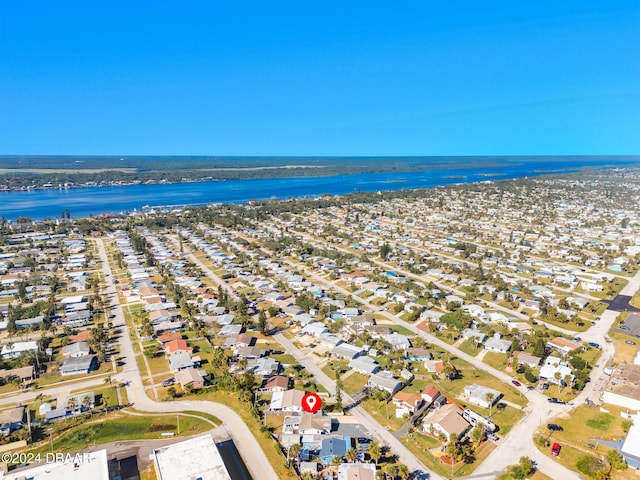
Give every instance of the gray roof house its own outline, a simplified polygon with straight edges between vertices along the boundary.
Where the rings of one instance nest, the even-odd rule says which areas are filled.
[[[84,373],[88,373],[95,369],[97,364],[97,357],[94,355],[86,355],[88,356],[73,357],[66,359],[60,369],[61,375],[71,375]]]
[[[484,347],[485,350],[493,351],[503,353],[507,353],[511,348],[512,342],[507,340],[499,339],[501,338],[492,337],[485,342]]]
[[[367,383],[369,387],[377,388],[388,392],[392,395],[401,389],[403,384],[399,380],[395,379],[391,373],[386,371],[382,371],[371,375]]]
[[[351,360],[361,355],[365,351],[360,347],[345,343],[341,343],[332,349],[331,355],[340,358]]]
[[[349,368],[359,373],[366,375],[370,375],[375,373],[379,371],[380,367],[375,360],[368,356],[360,356],[350,361]]]
[[[178,353],[169,357],[169,361],[170,367],[173,372],[177,372],[184,369],[189,368],[194,366],[193,361],[189,353]]]

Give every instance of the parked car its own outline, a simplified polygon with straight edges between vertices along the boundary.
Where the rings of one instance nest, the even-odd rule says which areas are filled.
[[[625,343],[629,345],[636,345],[636,342],[635,342],[631,340],[626,340]]]
[[[622,330],[628,331],[629,329],[630,331],[629,327],[628,327],[625,325],[621,325],[619,328]]]
[[[566,404],[566,402],[557,398],[553,397],[549,397],[551,398],[548,398],[548,402],[558,404]]]
[[[600,348],[600,345],[598,343],[592,342],[588,342],[588,346],[589,345],[594,348]]]
[[[516,387],[520,387],[521,385],[521,383],[520,382],[516,380],[512,380],[512,384],[516,386]]]
[[[499,437],[496,434],[492,433],[488,433],[487,436],[487,438],[495,442],[499,441]]]
[[[175,379],[174,378],[170,378],[163,381],[162,384],[163,387],[167,387],[172,385],[175,383]]]
[[[551,450],[551,454],[554,456],[558,456],[561,448],[559,444],[558,443],[554,443],[552,446]]]
[[[563,431],[563,427],[557,424],[552,423],[548,423],[550,424],[547,424],[547,428],[552,431]]]

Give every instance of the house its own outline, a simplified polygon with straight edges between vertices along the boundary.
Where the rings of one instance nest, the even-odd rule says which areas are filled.
[[[516,356],[518,364],[523,364],[528,366],[532,368],[538,368],[542,359],[540,357],[529,354],[525,352],[514,352],[514,356]]]
[[[42,326],[44,319],[44,315],[40,315],[29,319],[16,320],[15,325],[17,329],[24,329],[33,328],[38,329]]]
[[[380,371],[370,376],[367,385],[370,387],[375,388],[389,392],[392,395],[401,389],[403,384],[399,380],[395,379],[391,373],[387,371]]]
[[[379,371],[380,367],[375,360],[368,356],[361,356],[352,360],[349,364],[349,368],[359,373],[366,375],[370,375],[375,373]]]
[[[62,376],[86,373],[89,373],[97,367],[97,355],[87,355],[85,356],[68,358],[59,369]]]
[[[63,356],[73,358],[87,356],[91,353],[90,348],[87,342],[76,342],[78,343],[73,343],[66,346],[62,348],[62,352]]]
[[[169,364],[171,371],[175,373],[180,371],[184,369],[193,367],[194,365],[193,359],[189,353],[181,352],[176,354],[169,357]]]
[[[502,396],[501,392],[478,384],[473,384],[464,387],[464,396],[468,402],[484,408],[488,408],[497,402]]]
[[[11,369],[4,369],[0,370],[0,378],[5,379],[18,378],[22,382],[27,382],[33,380],[35,377],[35,371],[33,366],[26,366],[21,368]]]
[[[461,333],[461,338],[468,339],[473,339],[480,343],[482,343],[486,340],[487,336],[487,335],[480,331],[476,329],[466,328]]]
[[[21,428],[22,429],[25,412],[25,406],[19,406],[12,409],[0,412],[0,434],[4,435],[8,435],[12,432]]]
[[[163,345],[174,340],[181,340],[183,335],[177,332],[164,332],[158,336],[157,339]]]
[[[306,325],[301,331],[298,335],[310,335],[318,338],[321,334],[329,332],[329,329],[323,324],[319,322],[314,322]]]
[[[204,379],[200,371],[193,367],[189,367],[179,371],[175,374],[175,378],[176,382],[180,383],[183,389],[187,387],[187,385],[191,385],[191,387],[195,389],[202,388],[204,385]]]
[[[424,362],[425,369],[430,373],[434,373],[439,374],[443,371],[444,367],[444,364],[442,360],[428,360]]]
[[[500,339],[498,332],[494,337],[490,338],[485,342],[484,347],[485,350],[497,352],[502,353],[507,353],[511,349],[512,343],[511,341]]]
[[[186,354],[191,355],[193,351],[192,347],[188,346],[186,341],[182,339],[176,339],[168,342],[164,345],[164,350],[166,355],[171,356],[181,354]]]
[[[400,334],[394,331],[393,333],[384,337],[384,340],[388,342],[391,345],[392,349],[401,349],[405,350],[412,347],[411,341],[404,335]]]
[[[238,347],[235,352],[235,356],[238,358],[245,358],[248,360],[257,359],[268,355],[269,351],[270,350],[256,347]]]
[[[611,404],[636,411],[640,411],[640,365],[633,363],[622,364],[615,369],[611,376],[602,396],[602,402]]]
[[[453,433],[459,438],[469,429],[470,425],[462,416],[463,409],[453,404],[445,404],[437,410],[426,416],[423,422],[423,428],[425,432],[435,434],[443,434],[448,440]]]
[[[549,356],[545,361],[545,363],[540,370],[539,375],[540,379],[547,381],[547,382],[559,385],[564,386],[568,383],[573,382],[574,376],[571,369],[566,362],[557,357]]]
[[[315,414],[303,413],[299,425],[299,433],[305,435],[321,435],[330,433],[331,429],[331,417],[324,415],[321,413]]]
[[[424,400],[420,394],[400,391],[393,395],[392,402],[399,408],[405,409],[412,413],[423,404]]]
[[[281,368],[280,363],[274,359],[267,357],[263,357],[251,361],[248,365],[255,375],[261,377],[268,376],[279,373]]]
[[[241,325],[225,325],[220,331],[217,336],[228,337],[236,337],[244,331],[244,327]]]
[[[286,376],[282,375],[277,375],[264,379],[262,385],[259,390],[261,392],[268,393],[279,392],[283,392],[289,388],[290,378]]]
[[[343,463],[338,466],[338,480],[376,480],[376,465],[369,463]]]
[[[352,360],[360,356],[364,351],[361,347],[345,343],[341,343],[332,349],[331,355],[343,359]]]
[[[326,465],[331,463],[334,457],[344,458],[346,452],[350,446],[344,438],[332,437],[322,439],[321,448],[319,454],[319,458],[320,462]]]
[[[38,351],[38,346],[36,341],[27,341],[25,342],[15,342],[11,344],[7,344],[3,345],[0,355],[4,358],[9,358],[7,359],[15,358],[21,355],[22,353],[32,351]]]
[[[583,348],[580,344],[561,337],[556,337],[545,344],[551,348],[557,350],[563,354],[567,354],[567,353]]]
[[[237,347],[249,347],[254,345],[256,339],[251,334],[247,333],[243,333],[239,335],[238,335],[235,340],[236,340],[235,345]]]
[[[270,411],[298,412],[302,411],[301,401],[306,392],[298,390],[292,389],[290,390],[274,392],[269,406]]]
[[[421,348],[416,348],[412,347],[407,349],[405,353],[405,357],[410,361],[417,361],[422,362],[433,359],[432,353],[429,350]]]
[[[421,393],[421,398],[428,404],[430,404],[434,402],[437,398],[441,396],[440,392],[437,388],[433,386],[429,386],[424,389]]]

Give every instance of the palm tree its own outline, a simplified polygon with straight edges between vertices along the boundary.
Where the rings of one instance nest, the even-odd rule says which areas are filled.
[[[487,393],[485,397],[487,401],[489,403],[490,417],[492,414],[492,410],[493,402],[495,398],[495,395],[492,393]]]
[[[348,463],[353,463],[356,461],[357,457],[357,451],[353,448],[349,448],[345,453],[345,457]]]
[[[382,454],[381,448],[377,440],[373,440],[369,445],[369,455],[376,465]]]
[[[397,475],[399,476],[401,480],[405,480],[409,478],[410,474],[409,467],[405,464],[400,463],[397,467]]]
[[[561,375],[559,371],[556,371],[554,374],[554,378],[556,381],[557,388],[558,392],[558,396],[560,393],[560,383]]]
[[[302,449],[302,445],[298,443],[290,446],[288,450],[288,454],[287,463],[289,464],[291,458],[293,459],[296,464],[299,459],[299,454]]]

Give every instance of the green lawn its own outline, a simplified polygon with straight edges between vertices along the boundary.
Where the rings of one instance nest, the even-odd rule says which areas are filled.
[[[353,373],[343,380],[343,386],[344,390],[347,394],[352,395],[359,391],[368,381],[368,377],[357,372],[353,372]]]
[[[588,447],[592,439],[611,440],[624,438],[623,419],[619,414],[625,409],[610,405],[603,405],[608,413],[600,412],[600,408],[581,405],[566,415],[556,418],[550,421],[563,427],[563,431],[551,432],[543,425],[533,437],[539,440],[546,440],[551,443],[558,442],[562,448],[559,456],[554,459],[576,472],[575,464],[580,457],[586,454],[598,456],[605,454],[609,449],[601,445],[594,450]],[[548,456],[550,456],[550,448],[542,446],[536,441],[539,449]]]
[[[335,377],[335,371],[338,370],[342,372],[346,372],[348,370],[348,366],[349,362],[345,360],[339,360],[331,359],[323,368],[322,366],[322,371],[332,379],[336,378]]]
[[[171,432],[179,436],[189,436],[211,430],[213,425],[201,419],[180,415],[178,421],[178,415],[144,416],[128,415],[122,412],[118,412],[101,417],[97,420],[71,419],[56,423],[52,447],[45,434],[40,442],[33,444],[30,451],[44,453],[52,448],[56,452],[74,452],[82,450],[91,445],[101,444],[118,441],[141,439],[159,439],[162,432]],[[57,431],[63,431],[62,435],[56,436]]]
[[[373,416],[376,421],[381,425],[391,431],[398,431],[407,421],[403,418],[399,419],[395,417],[396,406],[390,402],[387,404],[383,401],[379,401],[369,398],[360,404],[362,405],[369,414]]]
[[[481,350],[481,348],[471,339],[467,339],[459,345],[458,349],[467,354],[472,356],[476,356]]]
[[[487,352],[483,358],[483,362],[492,367],[498,370],[502,371],[506,368],[508,361],[508,355],[506,354],[495,352]]]

